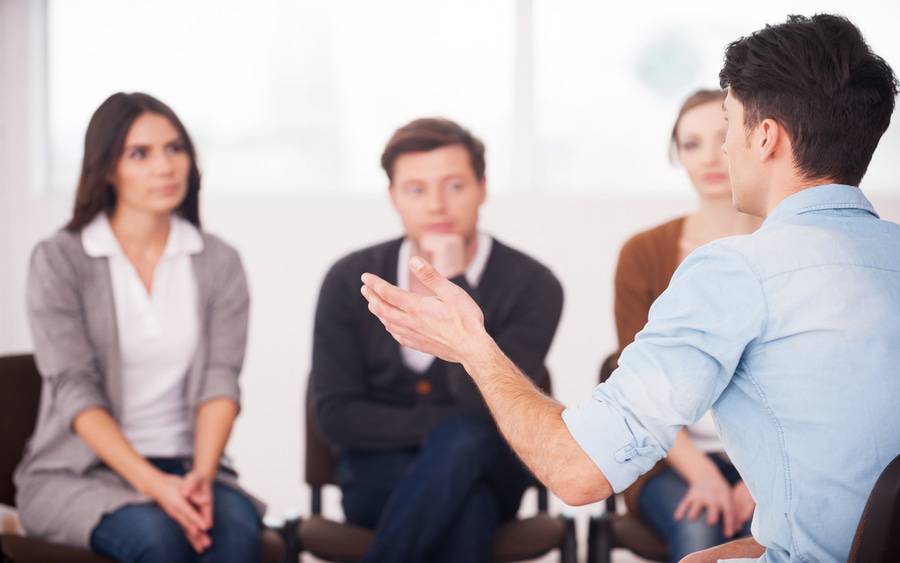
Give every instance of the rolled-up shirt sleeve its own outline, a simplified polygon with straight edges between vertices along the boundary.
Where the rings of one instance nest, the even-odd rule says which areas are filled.
[[[678,429],[697,421],[714,403],[731,380],[745,350],[764,333],[768,308],[760,279],[743,255],[728,245],[727,239],[702,247],[689,256],[676,271],[668,288],[651,307],[647,324],[620,356],[618,368],[606,383],[598,385],[586,403],[565,409],[563,418],[572,436],[603,473],[616,492],[621,492],[662,458],[672,446]]]

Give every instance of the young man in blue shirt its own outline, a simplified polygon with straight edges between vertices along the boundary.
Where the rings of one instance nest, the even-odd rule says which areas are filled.
[[[401,343],[462,364],[477,384],[507,440],[540,480],[570,505],[595,502],[624,489],[671,449],[676,432],[712,408],[729,456],[740,471],[758,505],[752,525],[753,537],[689,556],[691,562],[757,556],[763,561],[845,561],[868,494],[881,471],[900,451],[900,376],[900,226],[880,219],[858,187],[894,109],[897,81],[890,67],[869,49],[858,29],[845,18],[821,14],[810,18],[792,16],[781,25],[769,26],[728,46],[720,80],[729,93],[723,106],[729,123],[725,145],[737,209],[767,218],[755,234],[722,239],[693,252],[678,269],[667,291],[653,304],[647,325],[621,355],[617,372],[584,404],[568,409],[540,393],[499,350],[482,324],[480,311],[464,292],[438,275],[426,261],[413,258],[409,266],[436,295],[428,298],[403,292],[373,275],[365,275],[363,291],[372,311]]]

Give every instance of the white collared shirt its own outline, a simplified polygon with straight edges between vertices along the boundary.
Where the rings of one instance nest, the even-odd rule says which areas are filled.
[[[144,457],[166,457],[189,456],[193,450],[192,424],[185,393],[187,374],[195,354],[199,336],[196,281],[190,256],[203,250],[203,240],[198,230],[187,221],[173,214],[165,250],[153,274],[152,291],[149,295],[136,270],[124,253],[111,228],[105,213],[100,214],[81,231],[82,244],[88,256],[107,257],[114,296],[122,372],[123,404],[118,422],[129,443]]]
[[[489,258],[493,242],[492,236],[479,232],[477,241],[476,252],[465,272],[465,278],[470,286],[477,287]],[[428,370],[434,359],[434,356],[406,347],[401,347],[401,354],[404,364],[415,373],[423,373]],[[410,282],[408,266],[411,250],[411,244],[406,238],[400,246],[398,261],[397,284],[401,289],[409,290]]]

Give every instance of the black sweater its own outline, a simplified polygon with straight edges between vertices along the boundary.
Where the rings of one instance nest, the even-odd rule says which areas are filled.
[[[311,378],[318,424],[326,439],[338,448],[380,450],[417,446],[433,425],[452,414],[463,412],[488,414],[476,385],[460,365],[436,359],[425,373],[417,374],[403,364],[399,346],[368,308],[360,292],[362,272],[373,273],[392,283],[397,284],[398,253],[403,239],[395,239],[353,253],[339,260],[327,273],[320,292],[315,318]],[[462,274],[451,280],[468,292],[483,309],[486,328],[501,348],[525,374],[536,380],[543,375],[545,357],[559,322],[563,298],[561,285],[549,269],[527,255],[494,240],[489,257],[477,288],[472,288]]]

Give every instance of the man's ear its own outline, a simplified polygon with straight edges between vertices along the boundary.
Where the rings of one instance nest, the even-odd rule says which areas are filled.
[[[483,204],[487,198],[487,178],[485,177],[478,182],[480,191],[479,205]]]
[[[757,148],[760,162],[764,162],[775,157],[779,151],[783,150],[783,146],[787,138],[786,133],[782,125],[773,119],[769,118],[762,121],[757,128],[758,133]]]
[[[395,210],[397,209],[397,205],[396,196],[397,191],[392,181],[388,187],[389,196],[391,201],[391,203]]]

